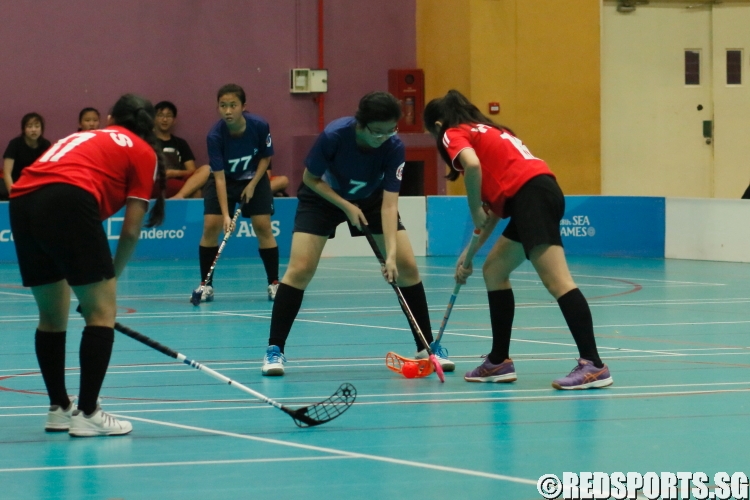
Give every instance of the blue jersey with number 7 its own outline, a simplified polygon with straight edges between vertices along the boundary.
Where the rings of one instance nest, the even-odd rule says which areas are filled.
[[[213,172],[224,171],[227,178],[235,180],[248,180],[254,177],[260,160],[274,155],[269,125],[264,119],[256,115],[244,112],[243,116],[246,121],[246,128],[242,136],[232,137],[226,124],[223,120],[218,121],[210,130],[207,137],[209,164]]]
[[[399,192],[405,158],[405,148],[401,140],[396,136],[391,137],[378,148],[364,148],[357,145],[355,137],[356,120],[352,117],[344,117],[331,122],[319,136],[307,156],[305,164],[309,172],[316,176],[321,177],[343,198],[349,200],[364,199],[380,189],[392,192]]]

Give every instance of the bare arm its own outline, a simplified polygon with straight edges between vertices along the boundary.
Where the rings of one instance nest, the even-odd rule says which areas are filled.
[[[183,178],[191,176],[196,170],[195,161],[193,160],[189,160],[184,162],[183,161],[184,170],[174,169],[169,169],[166,171],[167,175],[167,178]]]
[[[481,165],[478,157],[473,149],[463,149],[458,158],[464,169],[464,180],[467,193],[467,199],[471,216],[475,227],[481,229],[486,221],[487,217],[482,207],[481,192],[482,178]]]
[[[211,170],[209,165],[203,165],[195,171],[195,174],[190,177],[172,199],[181,199],[189,197],[206,183],[210,175]]]
[[[6,186],[9,193],[10,193],[13,184],[12,177],[12,172],[14,164],[14,159],[10,158],[4,158],[3,165],[4,171],[3,175]]]
[[[482,229],[478,240],[477,251],[479,250],[491,235],[500,219],[497,215],[490,211],[487,215],[487,220]],[[473,262],[466,268],[462,267],[468,250],[468,244],[459,257],[456,266],[455,278],[458,283],[465,284],[467,279],[473,272]]]
[[[383,191],[383,199],[381,207],[381,219],[386,251],[386,280],[393,283],[398,277],[396,262],[397,245],[398,215],[398,201],[399,193],[395,192]]]
[[[233,231],[233,228],[231,222],[231,217],[228,211],[228,202],[225,172],[222,170],[213,172],[216,188],[217,196],[224,221],[223,225],[223,229],[225,233]]]
[[[357,206],[346,200],[339,195],[320,177],[316,176],[305,169],[303,175],[303,183],[322,197],[344,211],[352,225],[361,228],[361,223],[368,224],[362,212]]]
[[[134,251],[140,235],[143,219],[148,210],[148,203],[144,200],[133,198],[128,198],[126,205],[126,209],[123,223],[114,259],[115,276],[119,278],[131,256]]]

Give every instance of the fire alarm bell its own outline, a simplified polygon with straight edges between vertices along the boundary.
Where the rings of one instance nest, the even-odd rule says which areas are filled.
[[[420,133],[424,131],[422,116],[424,108],[424,72],[420,69],[392,69],[388,71],[389,88],[389,92],[395,96],[400,102],[402,107],[402,117],[398,124],[400,131],[405,132],[413,132]]]
[[[490,102],[489,105],[489,113],[492,114],[498,114],[500,111],[500,104],[497,102]]]

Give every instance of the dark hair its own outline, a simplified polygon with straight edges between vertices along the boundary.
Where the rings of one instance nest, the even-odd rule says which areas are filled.
[[[96,108],[90,107],[84,107],[79,113],[78,121],[80,122],[85,114],[89,112],[95,112],[97,116],[97,117],[101,117],[99,112]]]
[[[221,87],[217,93],[217,101],[221,99],[222,96],[229,94],[235,94],[240,100],[242,105],[244,106],[246,102],[246,96],[244,91],[242,87],[238,85],[234,84],[226,84]]]
[[[437,148],[442,158],[450,167],[450,172],[445,176],[449,180],[456,180],[461,173],[455,167],[443,144],[442,139],[445,133],[449,128],[456,127],[462,124],[482,124],[509,132],[514,135],[513,131],[507,127],[497,124],[485,115],[458,90],[450,90],[444,97],[431,100],[426,106],[423,113],[425,127],[437,137]],[[438,120],[442,125],[439,131],[435,129],[435,124]]]
[[[42,132],[40,138],[43,137],[44,133],[45,125],[45,121],[43,117],[38,113],[34,112],[26,113],[22,118],[21,123],[21,135],[23,136],[25,133],[25,129],[29,122],[36,120],[40,122]]]
[[[172,102],[164,100],[166,101],[161,101],[157,103],[154,107],[157,114],[160,110],[165,109],[169,109],[173,114],[175,118],[177,115],[177,108]]]
[[[358,124],[363,127],[372,122],[377,122],[398,121],[401,117],[401,107],[399,101],[389,92],[372,92],[367,94],[361,98],[355,117]]]
[[[156,143],[156,137],[153,130],[154,124],[155,110],[151,102],[140,96],[133,94],[127,94],[120,97],[113,107],[110,113],[114,124],[124,127],[143,139],[153,148],[157,156],[157,180],[159,187],[159,195],[150,211],[146,227],[151,227],[162,224],[164,217],[164,213],[166,181],[166,172],[164,158]]]
[[[96,108],[90,107],[84,107],[79,113],[78,122],[80,126],[80,124],[82,119],[85,114],[89,112],[96,112],[97,118],[101,117],[99,112]],[[82,129],[79,125],[78,129],[79,133]]]

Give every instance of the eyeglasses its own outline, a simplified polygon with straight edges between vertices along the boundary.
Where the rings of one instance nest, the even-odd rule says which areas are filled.
[[[365,127],[373,137],[378,139],[389,138],[395,136],[399,131],[398,127],[396,127],[392,130],[388,132],[382,133],[373,131],[369,126],[370,125],[365,125]]]

